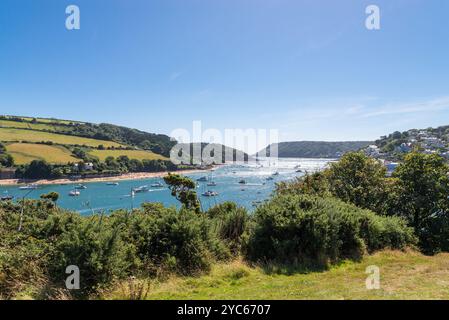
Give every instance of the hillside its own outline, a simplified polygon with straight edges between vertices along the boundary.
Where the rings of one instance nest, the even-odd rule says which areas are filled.
[[[374,142],[376,143],[366,150],[367,154],[379,158],[385,158],[395,160],[399,160],[406,154],[414,150],[428,154],[438,154],[448,159],[449,159],[449,126],[442,126],[437,128],[417,129],[412,129],[402,132],[397,131],[388,135],[382,137]]]
[[[190,163],[191,157],[187,156],[183,165],[175,165],[169,160],[170,150],[177,143],[167,136],[109,124],[96,124],[76,121],[12,116],[0,116],[0,167],[14,167],[16,179],[52,179],[76,176],[115,175],[132,172],[150,172],[169,171],[194,168]],[[214,150],[222,150],[221,160],[234,160],[238,154],[240,159],[248,159],[248,155],[240,151],[217,144]],[[30,167],[37,160],[45,163]],[[209,144],[201,143],[201,151]]]
[[[360,150],[373,142],[366,141],[355,141],[335,142],[313,141],[296,141],[292,142],[282,142],[277,144],[278,150],[278,156],[282,158],[336,158],[347,152]],[[272,144],[266,148],[258,152],[258,155],[263,156],[266,154],[270,155],[270,148],[274,148]]]
[[[11,141],[23,140],[30,141],[30,134],[27,135],[23,130],[38,131],[40,136],[31,141],[40,141],[45,141],[49,140],[57,143],[61,142],[62,144],[77,145],[84,144],[80,138],[88,138],[86,145],[96,147],[101,144],[107,147],[110,145],[116,147],[126,145],[149,151],[169,157],[169,151],[176,142],[172,140],[166,135],[145,132],[135,129],[109,124],[97,124],[65,120],[34,118],[11,116],[0,116],[0,127],[4,133],[0,133],[0,141]],[[53,135],[46,140],[43,132],[61,134],[65,136],[75,136],[79,138],[65,137],[64,141],[56,142]],[[5,128],[16,128],[9,131]],[[18,132],[17,129],[23,129]]]

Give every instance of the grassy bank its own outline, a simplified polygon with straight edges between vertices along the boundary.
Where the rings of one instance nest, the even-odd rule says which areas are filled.
[[[260,268],[253,268],[240,261],[227,264],[216,264],[209,275],[198,277],[174,277],[160,283],[151,283],[147,298],[152,300],[165,299],[296,299],[443,299],[449,299],[449,254],[445,253],[430,257],[414,251],[403,252],[399,251],[383,251],[363,258],[361,262],[347,261],[322,272],[298,273],[289,274],[284,272],[276,273],[268,272]],[[366,266],[375,265],[380,268],[381,286],[380,290],[367,290],[365,286]],[[129,283],[119,285],[112,293],[105,294],[103,298],[108,299],[126,299],[130,297]]]

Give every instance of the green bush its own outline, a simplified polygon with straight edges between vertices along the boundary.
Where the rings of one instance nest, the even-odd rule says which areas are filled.
[[[245,208],[239,207],[234,202],[225,202],[215,206],[208,210],[207,214],[214,222],[216,231],[219,238],[226,244],[230,251],[234,256],[239,255],[241,251],[242,244],[247,236],[247,230],[250,220],[250,218]]]
[[[286,194],[275,196],[271,201],[257,208],[254,219],[254,226],[251,231],[247,249],[247,258],[251,261],[289,263],[310,267],[315,266],[321,267],[345,258],[359,258],[366,250],[371,251],[384,248],[401,249],[414,243],[414,237],[411,229],[407,227],[403,221],[397,218],[381,217],[368,210],[361,209],[333,198],[320,198],[315,196]]]
[[[147,270],[151,272],[154,266],[167,267],[170,271],[185,275],[195,274],[209,270],[212,262],[217,259],[227,259],[230,254],[221,241],[214,234],[211,227],[211,221],[204,216],[197,214],[193,211],[184,209],[178,211],[174,208],[165,208],[161,205],[145,204],[142,210],[136,210],[127,218],[118,214],[112,217],[119,220],[127,219],[126,226],[127,240],[135,245],[137,254]]]

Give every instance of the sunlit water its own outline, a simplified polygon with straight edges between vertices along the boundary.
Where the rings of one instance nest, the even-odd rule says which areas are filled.
[[[277,182],[290,180],[303,175],[307,172],[313,172],[325,168],[331,159],[265,159],[257,164],[220,166],[214,172],[201,172],[186,175],[195,180],[204,176],[215,182],[217,186],[207,186],[207,182],[198,182],[197,190],[203,209],[207,209],[216,204],[226,201],[232,201],[252,211],[257,204],[262,202],[271,195]],[[88,189],[80,190],[80,196],[70,197],[69,192],[73,190],[76,184],[68,185],[44,185],[33,191],[26,197],[37,199],[42,194],[54,191],[60,194],[58,205],[64,208],[78,211],[84,215],[105,211],[115,210],[120,208],[127,209],[138,207],[145,202],[160,202],[167,206],[175,205],[179,207],[179,202],[173,197],[161,178],[152,178],[148,179],[120,181],[118,186],[111,186],[104,182],[85,183]],[[0,191],[1,195],[9,194],[19,199],[29,192],[29,190],[20,190],[18,186],[1,186]],[[137,193],[134,197],[130,196],[132,189],[144,185],[150,185],[160,181],[165,187],[159,188],[150,188],[149,192]],[[214,197],[206,197],[201,194],[209,190],[219,193]],[[247,184],[239,184],[240,180],[245,180]],[[297,172],[298,167],[303,172]],[[274,180],[267,180],[270,176]],[[279,175],[273,175],[276,171]]]

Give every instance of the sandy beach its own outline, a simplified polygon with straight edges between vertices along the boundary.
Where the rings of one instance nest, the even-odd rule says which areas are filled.
[[[59,179],[49,180],[45,179],[39,180],[28,180],[10,179],[0,180],[0,186],[14,185],[27,184],[31,183],[41,185],[53,185],[85,183],[94,182],[109,182],[129,180],[138,180],[159,177],[163,177],[169,174],[169,172],[142,172],[140,173],[131,173],[123,174],[118,176],[102,177],[95,178],[65,179]],[[210,172],[216,169],[212,168],[199,170],[201,169],[181,170],[170,173],[181,174],[185,174],[203,172]]]

